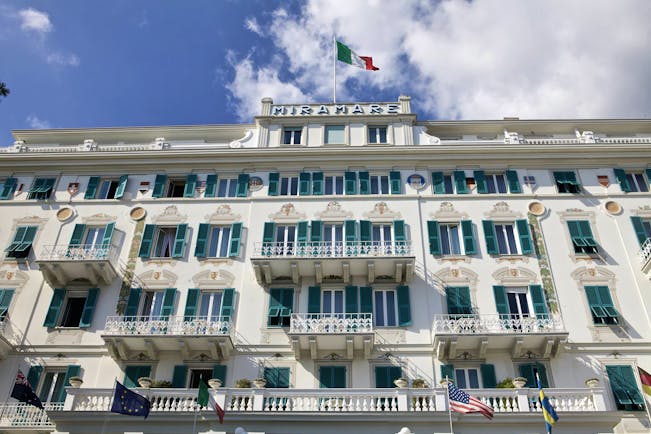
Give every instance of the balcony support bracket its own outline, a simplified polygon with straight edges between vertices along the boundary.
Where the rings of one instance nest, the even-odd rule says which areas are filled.
[[[367,265],[368,273],[368,283],[371,284],[374,282],[375,278],[375,263],[372,261],[368,261]]]
[[[514,343],[512,350],[512,358],[516,358],[520,357],[521,351],[522,353],[523,343],[523,339],[521,338],[517,338]]]
[[[323,281],[323,277],[321,264],[320,262],[316,262],[314,263],[315,271],[315,277],[316,283],[321,284]]]
[[[309,340],[309,344],[310,356],[312,360],[316,360],[318,352],[317,343],[316,337],[310,337]]]
[[[478,352],[478,354],[480,359],[485,359],[486,353],[488,346],[488,340],[489,339],[485,338],[480,341]]]
[[[347,335],[346,340],[346,354],[348,359],[351,360],[354,358],[354,341],[353,337]]]

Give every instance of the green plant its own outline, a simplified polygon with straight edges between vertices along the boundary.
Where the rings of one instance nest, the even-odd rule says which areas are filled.
[[[249,379],[243,378],[241,379],[236,380],[235,385],[236,388],[251,388],[251,382]]]
[[[152,383],[152,387],[155,388],[171,388],[172,386],[172,382],[167,380],[154,380]]]
[[[496,385],[496,388],[515,388],[515,386],[513,383],[513,379],[509,377],[507,377]]]
[[[428,386],[427,382],[423,379],[421,378],[417,378],[412,381],[412,388],[427,388]]]

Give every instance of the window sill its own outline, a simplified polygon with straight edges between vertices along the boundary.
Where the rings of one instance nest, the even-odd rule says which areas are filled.
[[[520,261],[527,262],[529,261],[529,257],[528,255],[516,254],[513,255],[495,254],[490,255],[496,258],[495,259],[499,262]]]
[[[439,261],[446,262],[469,262],[471,261],[471,257],[467,255],[435,255],[435,256]]]

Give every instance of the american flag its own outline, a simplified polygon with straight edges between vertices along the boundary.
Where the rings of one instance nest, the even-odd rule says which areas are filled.
[[[448,390],[450,406],[451,410],[460,413],[480,413],[489,419],[493,419],[493,409],[479,400],[471,396],[455,386],[452,382],[448,382]]]

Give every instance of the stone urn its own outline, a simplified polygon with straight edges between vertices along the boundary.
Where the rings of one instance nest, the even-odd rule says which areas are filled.
[[[262,378],[257,378],[253,380],[253,384],[257,389],[264,388],[266,385],[266,380]]]
[[[151,387],[152,383],[152,379],[149,377],[139,377],[137,381],[140,387],[146,389],[152,388]]]
[[[222,386],[222,382],[220,379],[212,378],[208,380],[208,385],[214,390],[215,390]]]
[[[585,381],[585,385],[590,388],[593,389],[599,387],[600,380],[597,378],[590,378],[586,380]]]
[[[80,388],[83,383],[82,377],[74,376],[69,378],[69,385],[75,388]]]
[[[523,377],[515,377],[513,380],[513,384],[515,387],[515,388],[519,389],[523,388],[526,384],[527,383],[527,379]]]
[[[406,388],[408,385],[408,380],[404,378],[399,378],[393,381],[396,387],[401,388]]]

